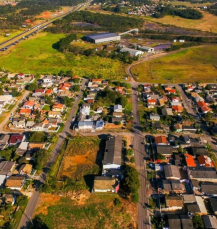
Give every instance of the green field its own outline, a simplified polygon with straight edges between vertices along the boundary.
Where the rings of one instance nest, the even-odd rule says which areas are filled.
[[[46,204],[39,207],[36,211],[36,213],[42,223],[43,228],[56,229],[70,228],[73,229],[94,229],[98,228],[109,229],[128,228],[132,228],[132,220],[130,215],[125,211],[130,209],[125,207],[130,205],[123,204],[123,200],[119,199],[118,195],[114,195],[91,195],[89,199],[82,203],[78,204],[74,201],[69,198],[63,197],[58,201],[45,208]],[[115,197],[119,200],[117,205],[115,199]]]
[[[96,76],[100,74],[103,78],[112,79],[119,79],[123,78],[125,74],[124,69],[124,65],[120,61],[112,60],[108,58],[104,58],[96,56],[92,56],[88,57],[80,55],[81,56],[76,56],[71,53],[64,54],[59,52],[51,46],[64,37],[64,34],[59,34],[41,33],[36,37],[21,43],[15,48],[5,53],[0,55],[0,66],[12,72],[36,73],[45,74],[58,74],[62,70],[68,70],[72,69],[73,73],[82,76],[88,76],[92,74]]]
[[[217,46],[208,46],[210,47],[191,48],[157,59],[139,64],[132,67],[131,70],[132,73],[138,81],[142,82],[163,83],[180,83],[201,81],[202,82],[217,82]]]

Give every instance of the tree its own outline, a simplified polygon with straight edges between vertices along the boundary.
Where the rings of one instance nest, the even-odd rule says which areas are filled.
[[[33,132],[30,134],[29,141],[32,142],[45,142],[47,138],[46,134],[44,132],[36,131],[37,132]]]
[[[79,78],[74,78],[76,79],[73,79],[74,84],[75,83],[79,83],[80,82]]]
[[[80,86],[78,85],[74,85],[73,88],[74,91],[76,92],[80,91]]]
[[[203,221],[201,217],[202,216],[200,216],[196,214],[192,217],[193,224],[195,229],[203,229],[204,227]]]
[[[72,99],[68,97],[64,97],[63,102],[66,107],[71,107],[72,105]]]
[[[127,149],[126,151],[126,155],[131,156],[133,155],[133,149]]]
[[[43,168],[47,160],[48,156],[49,155],[45,152],[47,151],[43,149],[40,149],[37,154],[35,159],[36,165],[35,164],[35,169],[40,170]]]
[[[30,91],[33,91],[37,89],[38,88],[38,84],[34,83],[30,83],[32,84],[27,85],[26,89]]]
[[[160,153],[157,153],[157,154],[156,158],[160,160],[162,160],[166,159],[165,156]]]
[[[206,121],[210,121],[212,118],[213,114],[210,112],[208,112],[205,116]]]
[[[26,206],[27,202],[28,204],[28,200],[27,196],[23,195],[19,195],[16,199],[16,204],[19,206]]]

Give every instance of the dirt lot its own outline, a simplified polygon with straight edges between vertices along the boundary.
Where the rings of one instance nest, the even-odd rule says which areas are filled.
[[[83,177],[84,175],[89,174],[97,174],[99,170],[99,165],[96,163],[99,161],[97,157],[99,149],[100,140],[96,137],[87,138],[81,137],[76,137],[69,141],[63,161],[58,175],[58,179],[63,179],[66,177],[70,178],[79,179]]]

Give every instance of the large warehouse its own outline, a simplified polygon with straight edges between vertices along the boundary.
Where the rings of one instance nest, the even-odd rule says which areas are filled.
[[[120,35],[113,33],[100,33],[98,34],[88,35],[83,37],[84,40],[94,43],[99,43],[106,42],[117,41],[121,39]]]

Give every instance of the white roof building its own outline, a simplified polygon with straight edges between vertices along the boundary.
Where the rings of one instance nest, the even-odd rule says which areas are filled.
[[[104,127],[104,121],[100,120],[101,121],[97,121],[96,124],[96,130],[102,130]]]
[[[123,106],[118,104],[114,106],[114,112],[122,112],[123,108],[121,107]]]
[[[144,52],[139,50],[132,49],[128,48],[123,48],[119,51],[123,53],[124,52],[129,52],[131,55],[136,56],[144,54]]]
[[[89,115],[90,111],[90,105],[88,104],[83,104],[81,109],[80,112],[84,115]]]
[[[5,175],[0,175],[0,186],[2,186],[3,185],[5,181],[7,176]]]
[[[140,50],[151,53],[152,52],[154,52],[154,48],[153,47],[143,46],[139,48],[142,49]]]

